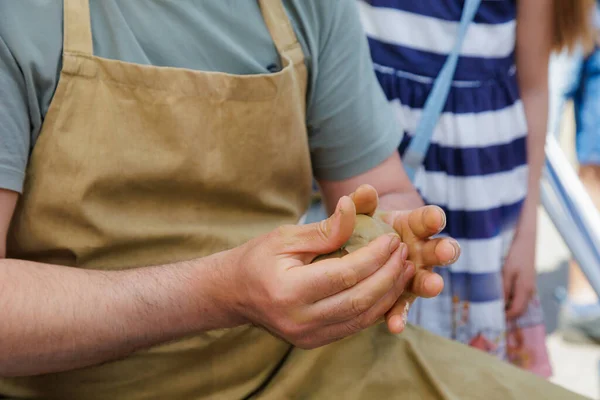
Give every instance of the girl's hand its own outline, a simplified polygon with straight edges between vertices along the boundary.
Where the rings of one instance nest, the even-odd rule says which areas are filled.
[[[516,318],[523,314],[526,310],[529,302],[536,291],[536,274],[535,263],[536,255],[537,209],[530,210],[524,209],[518,227],[503,268],[503,282],[506,307],[506,313],[508,318]]]

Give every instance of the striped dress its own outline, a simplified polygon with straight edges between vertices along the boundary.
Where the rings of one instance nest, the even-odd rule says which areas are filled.
[[[447,102],[434,133],[424,164],[415,177],[415,185],[427,203],[441,206],[447,214],[447,226],[444,233],[458,239],[462,248],[462,256],[452,267],[437,270],[445,280],[445,290],[436,299],[418,299],[409,315],[409,320],[439,334],[485,350],[502,358],[515,358],[514,346],[507,342],[507,325],[501,272],[527,190],[528,170],[526,156],[527,124],[516,78],[515,55],[516,25],[516,0],[484,0],[468,30]],[[401,156],[409,144],[435,77],[441,68],[455,41],[464,0],[359,0],[358,5],[368,38],[376,75],[394,110],[403,134],[399,149]],[[520,327],[538,326],[543,321],[539,303],[535,300],[525,316],[516,322]],[[517,364],[535,369],[542,375],[549,375],[548,365],[533,367],[517,360]],[[522,353],[529,357],[526,349],[516,348],[517,356]],[[542,355],[538,363],[547,364]]]

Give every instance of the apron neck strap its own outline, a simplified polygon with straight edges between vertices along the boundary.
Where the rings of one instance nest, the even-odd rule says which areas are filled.
[[[89,6],[89,0],[64,0],[63,13],[64,11],[63,53],[75,53],[89,56],[93,56],[93,48],[91,24],[91,18]]]
[[[293,29],[292,24],[284,8],[282,0],[258,0],[264,20],[280,56],[285,55],[292,59],[293,64],[304,61],[304,57],[297,37]]]
[[[89,0],[64,0],[64,19],[63,52],[76,53],[93,56],[93,48],[90,11],[89,6]],[[275,45],[280,55],[289,54],[298,54],[298,51],[291,51],[299,47],[299,43],[290,20],[285,11],[282,0],[259,0],[262,14]],[[296,62],[301,60],[292,60]]]

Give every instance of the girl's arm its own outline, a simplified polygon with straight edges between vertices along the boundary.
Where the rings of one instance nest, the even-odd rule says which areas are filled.
[[[553,8],[547,0],[519,0],[517,4],[516,57],[518,80],[521,95],[525,110],[527,125],[527,159],[529,167],[528,192],[513,242],[504,267],[505,294],[508,306],[507,313],[508,317],[515,317],[524,312],[529,300],[535,289],[535,248],[537,217],[537,208],[540,198],[540,180],[545,157],[544,151],[548,114],[548,66],[553,37]]]
[[[548,67],[553,35],[552,24],[552,9],[547,0],[519,0],[517,14],[516,57],[518,81],[526,115],[528,133],[527,142],[527,155],[529,167],[529,189],[527,199],[529,211],[534,212],[539,201],[540,192],[539,183],[545,156],[544,149],[547,125],[548,111]]]

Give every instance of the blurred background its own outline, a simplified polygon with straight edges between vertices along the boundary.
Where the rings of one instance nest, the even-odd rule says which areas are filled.
[[[571,253],[543,206],[539,207],[539,219],[537,251],[538,288],[543,304],[548,334],[547,342],[554,371],[552,381],[571,390],[594,399],[600,399],[600,345],[588,343],[571,343],[564,340],[560,331],[559,320],[561,297],[568,284],[569,262],[571,258]],[[556,127],[557,138],[561,148],[573,168],[577,169],[575,146],[575,129],[574,106],[572,99],[565,103]],[[551,85],[557,84],[557,80],[564,79],[564,69],[550,75]]]

